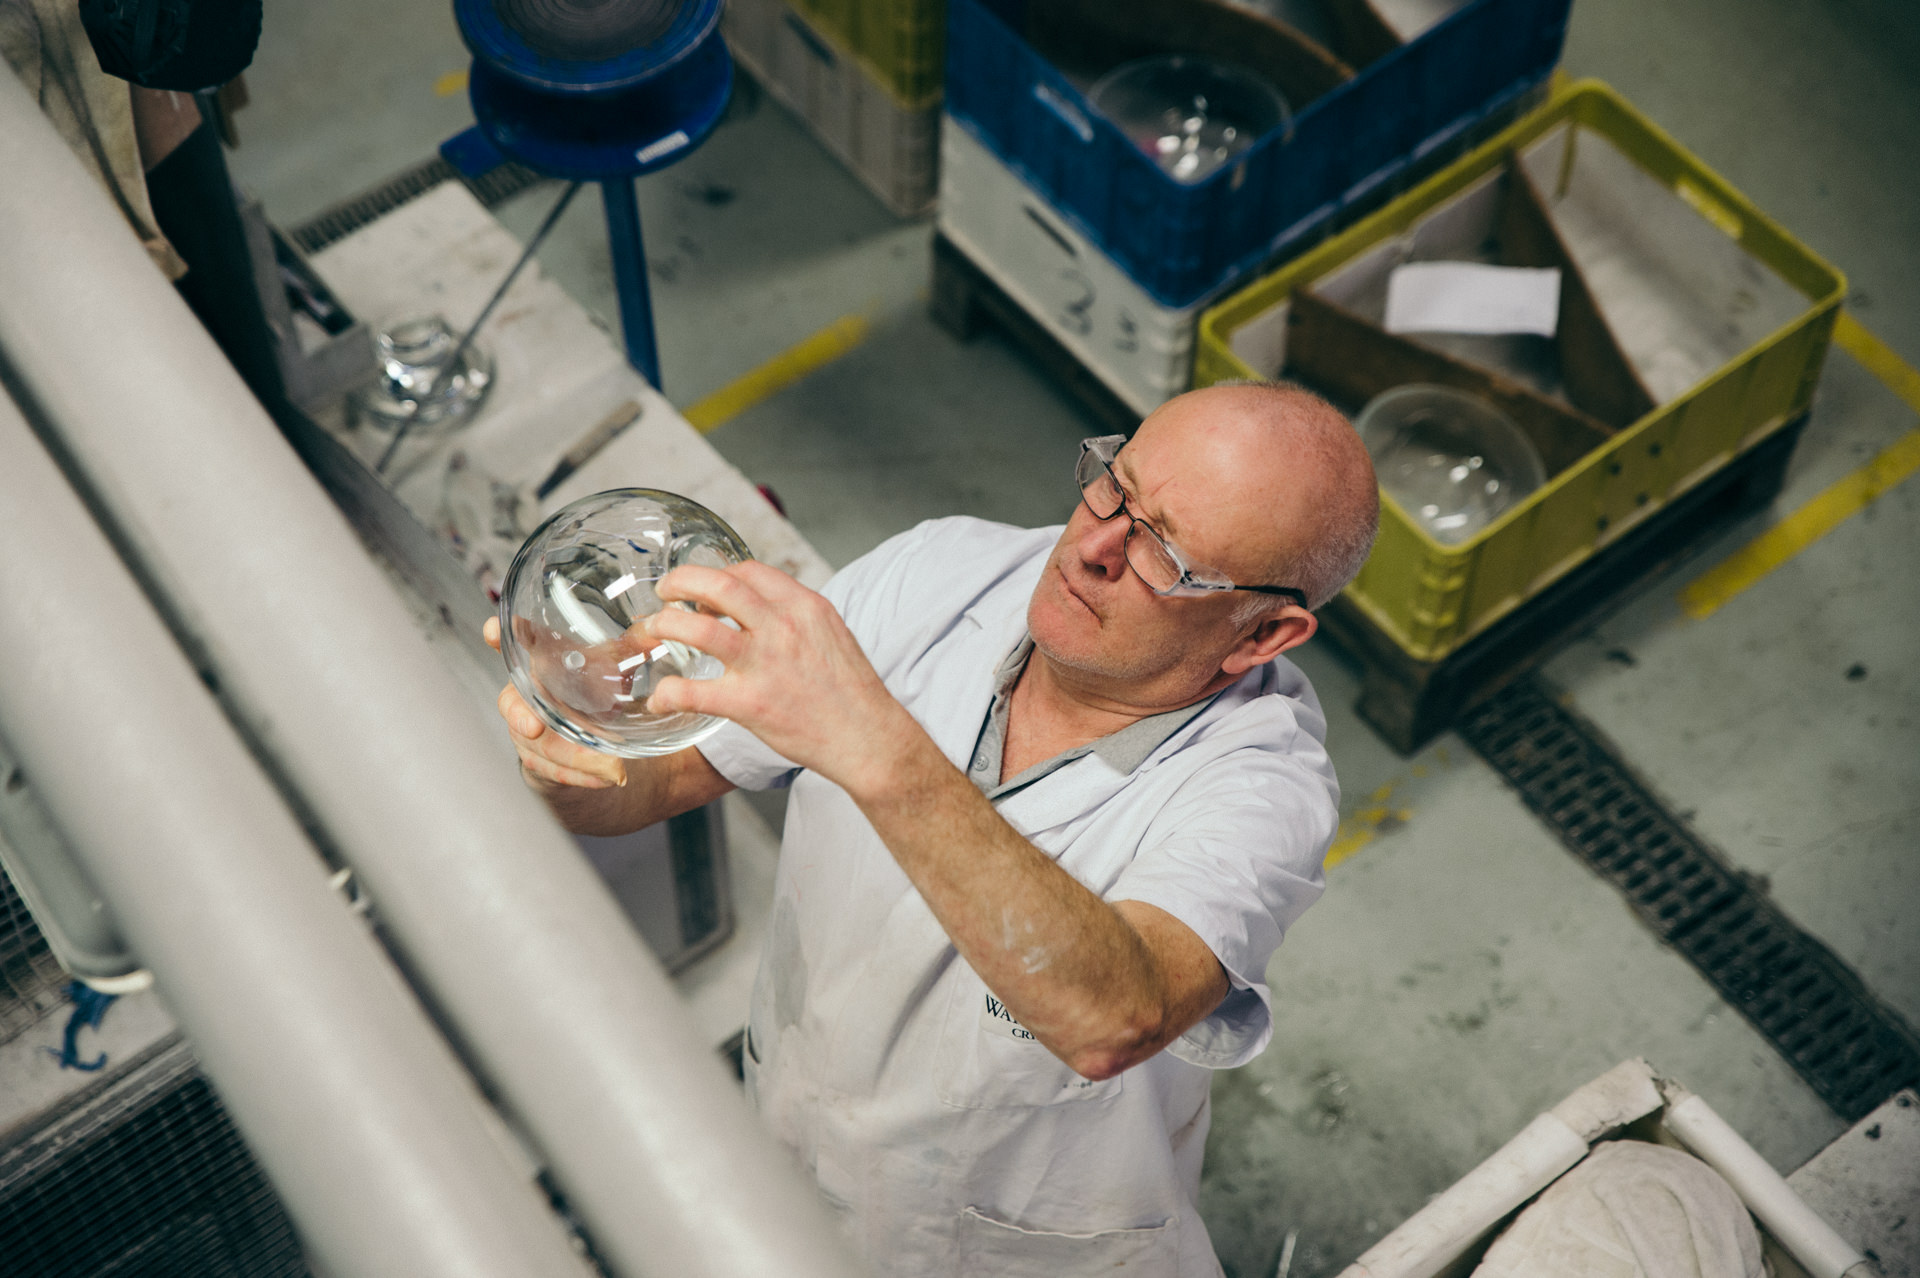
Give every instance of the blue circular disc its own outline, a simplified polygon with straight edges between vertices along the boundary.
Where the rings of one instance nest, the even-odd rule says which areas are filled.
[[[600,95],[632,89],[663,75],[695,55],[714,34],[721,14],[722,0],[686,0],[664,25],[659,10],[640,14],[628,29],[650,39],[629,49],[600,58],[556,56],[556,51],[594,48],[606,40],[560,28],[544,38],[536,32],[529,38],[528,12],[539,17],[543,7],[535,0],[513,7],[504,0],[455,0],[455,15],[462,37],[477,62],[499,77],[554,95]],[[543,8],[557,12],[565,8],[555,0]]]
[[[476,57],[468,92],[481,129],[504,154],[538,172],[567,180],[601,180],[642,175],[676,162],[705,140],[723,116],[732,86],[733,62],[717,30],[679,57],[672,66],[634,85],[612,92],[560,95],[538,89]]]

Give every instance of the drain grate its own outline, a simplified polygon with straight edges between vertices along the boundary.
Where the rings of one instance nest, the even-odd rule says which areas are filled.
[[[43,1016],[64,1001],[62,988],[67,979],[9,877],[0,870],[0,1044],[36,1025]]]
[[[436,156],[406,170],[377,187],[342,202],[288,232],[288,238],[304,253],[311,255],[449,180],[460,179],[483,205],[491,209],[515,195],[547,179],[529,169],[510,161],[474,178],[465,178],[442,157]]]
[[[175,1275],[199,1278],[306,1278],[308,1271],[289,1217],[183,1043],[163,1043],[0,1153],[0,1264],[16,1278],[144,1278]]]
[[[551,180],[536,172],[516,163],[508,162],[476,177],[463,176],[462,180],[485,207],[492,209],[514,196],[543,182]]]
[[[1755,882],[1731,866],[1655,797],[1592,726],[1555,701],[1536,678],[1517,681],[1457,722],[1457,731],[1518,791],[1525,802],[1583,860],[1622,891],[1644,922],[1692,963],[1779,1051],[1832,1108],[1850,1122],[1859,1119],[1902,1087],[1920,1082],[1920,1045],[1898,1016],[1875,1000],[1845,963],[1782,914]]]

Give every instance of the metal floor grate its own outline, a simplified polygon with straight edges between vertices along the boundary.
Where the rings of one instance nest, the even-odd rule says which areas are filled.
[[[290,1220],[185,1046],[177,1040],[155,1049],[111,1081],[87,1094],[0,1156],[0,1265],[11,1278],[299,1278],[308,1273]]]
[[[38,1023],[45,1015],[66,1000],[62,989],[68,978],[56,960],[9,877],[0,870],[0,1044],[10,1040]]]
[[[1593,727],[1554,700],[1536,678],[1521,679],[1461,719],[1456,728],[1578,856],[1623,892],[1642,920],[1686,958],[1770,1041],[1829,1105],[1849,1121],[1859,1119],[1902,1087],[1920,1082],[1920,1045],[1898,1016],[1874,999],[1847,965],[1781,913],[1754,881],[1737,870],[1660,802]]]
[[[287,238],[305,254],[312,254],[358,230],[448,180],[461,179],[480,202],[489,209],[547,179],[528,168],[509,162],[475,178],[465,178],[448,162],[438,155],[402,172],[377,187],[349,199],[329,209],[287,233]]]

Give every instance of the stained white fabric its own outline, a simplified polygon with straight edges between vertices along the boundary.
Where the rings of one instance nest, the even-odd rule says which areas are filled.
[[[746,788],[792,783],[774,909],[750,1016],[748,1086],[766,1123],[812,1174],[876,1274],[1094,1274],[1124,1263],[1131,1273],[1212,1278],[1220,1272],[1194,1204],[1207,1125],[1210,1069],[1243,1064],[1273,1033],[1265,968],[1287,927],[1321,893],[1321,862],[1337,823],[1337,794],[1318,705],[1304,676],[1284,659],[1249,673],[1126,773],[1091,752],[998,802],[1001,816],[1103,899],[1147,901],[1183,920],[1216,952],[1234,987],[1222,1007],[1162,1054],[1115,1078],[1093,1083],[1073,1073],[1013,1020],[956,952],[927,907],[845,793],[731,726],[699,747],[725,776]],[[1026,605],[1060,529],[1022,530],[964,518],[932,522],[894,539],[838,575],[826,589],[884,680],[955,765],[964,769],[994,691],[994,671],[1025,634]]]
[[[1539,1196],[1496,1241],[1474,1273],[1476,1278],[1764,1278],[1758,1230],[1737,1195],[1722,1177],[1703,1162],[1681,1151],[1641,1141],[1622,1140],[1603,1143]]]
[[[158,229],[149,200],[135,132],[130,84],[102,71],[81,22],[77,0],[0,0],[0,58],[7,62],[80,161],[101,182],[161,270],[172,280],[185,275],[186,265]]]

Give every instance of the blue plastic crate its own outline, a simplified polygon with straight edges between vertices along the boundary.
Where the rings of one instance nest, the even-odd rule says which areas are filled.
[[[1571,0],[1474,0],[1411,42],[1393,50],[1296,109],[1290,130],[1268,135],[1238,162],[1191,186],[1173,180],[1092,107],[1079,88],[1023,38],[1029,10],[1048,0],[950,0],[945,108],[1108,253],[1161,304],[1182,308],[1291,249],[1303,249],[1336,226],[1342,212],[1391,182],[1410,165],[1539,85],[1559,61]]]

